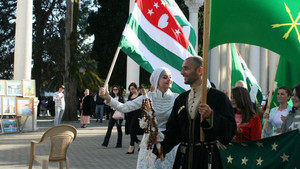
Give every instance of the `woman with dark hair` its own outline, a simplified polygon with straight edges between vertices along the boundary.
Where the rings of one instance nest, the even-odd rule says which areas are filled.
[[[243,87],[236,87],[232,89],[232,96],[231,101],[233,109],[234,107],[235,113],[235,118],[237,125],[237,132],[235,136],[233,138],[234,141],[240,142],[252,140],[256,140],[261,139],[261,122],[259,118],[255,113],[250,97],[248,90]]]
[[[292,96],[291,98],[293,103],[293,107],[292,109],[287,116],[281,127],[282,133],[290,131],[297,129],[300,129],[300,84],[293,88]]]
[[[116,120],[112,118],[113,113],[114,115],[115,109],[111,107],[109,110],[110,112],[110,116],[107,130],[104,141],[103,140],[102,146],[107,147],[109,143],[109,141],[111,134],[113,126],[116,124],[118,135],[117,141],[116,148],[118,148],[122,147],[122,132],[121,125],[123,120]],[[112,99],[117,100],[119,102],[124,103],[124,99],[121,92],[119,87],[115,85],[112,88],[112,90],[111,95]]]
[[[143,129],[140,128],[139,123],[139,118],[143,117],[142,116],[142,114],[141,109],[139,109],[126,113],[126,118],[125,116],[126,121],[125,126],[125,134],[130,134],[130,146],[126,154],[133,154],[134,152],[134,147],[135,143],[139,144],[140,140],[137,137],[137,135],[142,135],[143,133]],[[129,92],[128,100],[126,101],[131,101],[135,99],[139,96],[141,95],[138,91],[138,87],[136,83],[134,82],[133,82],[129,85],[128,89],[130,93]]]
[[[292,109],[293,108],[286,103],[290,100],[292,94],[289,88],[284,86],[280,87],[279,88],[277,94],[277,98],[279,105],[279,107],[275,107],[271,109],[270,113],[265,113],[264,116],[265,119],[268,119],[266,126],[263,130],[263,138],[269,137],[273,136],[278,135],[281,133],[281,127],[283,123],[283,122],[288,114]]]

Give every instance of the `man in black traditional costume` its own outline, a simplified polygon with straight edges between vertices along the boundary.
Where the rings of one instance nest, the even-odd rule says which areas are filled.
[[[164,141],[161,144],[163,148],[163,154],[165,154],[172,150],[173,147],[180,143],[173,168],[175,169],[179,168],[186,169],[207,169],[209,165],[214,169],[222,169],[222,163],[218,148],[220,146],[226,145],[230,142],[236,131],[236,124],[232,107],[228,97],[222,92],[213,88],[207,88],[207,104],[200,104],[201,94],[202,74],[203,70],[202,63],[202,58],[198,56],[193,56],[186,59],[183,64],[181,74],[183,75],[185,84],[189,84],[192,89],[179,95],[175,101],[173,109],[166,126],[165,137]],[[205,142],[200,142],[200,121],[201,116],[203,116],[203,121],[201,125],[203,129],[205,138]]]

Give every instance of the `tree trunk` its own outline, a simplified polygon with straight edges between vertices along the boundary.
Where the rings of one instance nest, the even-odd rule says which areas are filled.
[[[77,107],[78,103],[77,98],[77,89],[78,83],[76,73],[77,75],[77,36],[78,38],[77,27],[78,14],[79,6],[79,0],[67,0],[66,29],[65,42],[66,40],[65,47],[65,66],[64,83],[66,87],[65,92],[65,99],[66,105],[63,120],[70,121],[78,120],[77,117]]]
[[[33,63],[34,61],[32,72],[32,76],[34,80],[35,78],[36,84],[36,95],[40,97],[40,92],[42,77],[43,58],[44,46],[44,32],[46,27],[46,23],[55,6],[57,0],[53,0],[51,4],[48,5],[50,6],[47,12],[42,9],[42,1],[34,1],[33,0],[35,9],[34,13],[36,18],[36,34],[35,41],[33,47]]]

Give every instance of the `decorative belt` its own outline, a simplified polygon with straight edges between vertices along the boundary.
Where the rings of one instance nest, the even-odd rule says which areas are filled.
[[[182,168],[184,161],[184,157],[187,152],[188,151],[186,151],[188,147],[193,146],[205,146],[206,149],[208,153],[208,159],[207,164],[208,162],[208,168],[211,168],[212,160],[212,155],[214,146],[217,144],[217,141],[214,141],[210,142],[195,142],[193,143],[181,142],[180,147],[180,149],[179,149],[182,154],[181,153],[180,165],[180,169]]]
[[[197,142],[193,143],[181,142],[180,147],[180,152],[184,154],[186,153],[186,148],[190,146],[200,146],[202,145],[206,147],[206,148],[213,147],[215,144],[216,146],[217,141],[214,141],[210,142]]]

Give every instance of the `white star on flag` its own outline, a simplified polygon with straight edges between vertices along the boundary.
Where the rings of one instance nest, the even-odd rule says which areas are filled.
[[[261,157],[258,158],[260,159],[256,159],[257,163],[256,165],[260,165],[261,166],[263,161],[265,161],[261,159]]]
[[[232,164],[233,157],[232,159],[231,155],[227,157],[228,163],[231,163]]]
[[[263,147],[263,143],[259,142],[256,143],[258,147]]]
[[[242,162],[242,166],[243,164],[246,165],[247,165],[247,162],[248,160],[245,156],[242,160],[241,158]]]
[[[157,2],[155,2],[153,6],[157,9],[159,8],[159,6]]]
[[[179,29],[175,29],[175,33],[178,35],[181,33]]]
[[[146,13],[150,15],[150,16],[154,13],[152,8],[151,10],[149,9],[148,8],[148,13]]]
[[[163,1],[165,0],[161,0],[161,4],[165,6],[167,4]]]
[[[290,160],[288,160],[289,156],[290,155],[286,155],[284,152],[282,156],[280,156],[283,160],[283,162],[288,161]]]
[[[274,142],[274,144],[272,144],[272,150],[273,150],[277,151],[277,146],[279,145]]]

